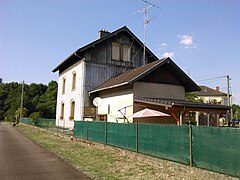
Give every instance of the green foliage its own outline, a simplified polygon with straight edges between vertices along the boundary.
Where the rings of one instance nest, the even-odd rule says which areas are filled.
[[[33,83],[29,85],[25,84],[24,83],[23,106],[25,108],[23,111],[23,116],[28,116],[35,112],[39,112],[42,117],[53,118],[55,118],[56,101],[57,95],[57,82],[53,81],[49,82],[48,86],[41,84],[37,84]],[[0,83],[0,120],[3,119],[11,117],[15,117],[16,114],[19,118],[20,112],[20,107],[22,88],[22,84],[16,83],[17,82],[14,82],[10,83]]]
[[[20,117],[21,112],[21,108],[19,108],[15,111],[15,115],[18,117]],[[26,108],[23,108],[22,111],[22,117],[26,116],[28,111]]]
[[[203,100],[204,99],[199,98],[196,94],[197,93],[191,92],[189,93],[185,93],[185,99],[186,101],[197,102],[201,102],[202,104]]]
[[[233,118],[236,119],[240,119],[240,106],[239,105],[233,104],[232,106],[233,114]]]
[[[37,119],[41,117],[41,113],[39,112],[34,112],[28,117],[32,119],[34,124],[36,124],[37,123]]]

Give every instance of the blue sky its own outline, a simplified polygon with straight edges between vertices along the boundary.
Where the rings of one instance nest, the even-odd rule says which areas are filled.
[[[98,38],[98,30],[103,29],[113,31],[125,25],[141,40],[143,40],[143,13],[133,13],[144,8],[144,3],[140,0],[0,0],[0,76],[4,82],[9,82],[13,81],[18,82],[24,80],[30,83],[34,82],[47,84],[51,80],[57,80],[58,73],[53,74],[51,70],[78,48],[89,43]],[[170,55],[174,62],[182,68],[194,80],[200,85],[205,85],[215,88],[218,84],[221,90],[225,92],[227,87],[226,78],[220,78],[207,81],[198,82],[198,80],[213,78],[228,75],[233,79],[230,81],[231,89],[233,96],[233,102],[240,104],[240,82],[239,78],[240,60],[240,34],[240,0],[148,0],[162,8],[149,8],[148,15],[151,21],[148,25],[147,30],[147,46],[160,58]]]

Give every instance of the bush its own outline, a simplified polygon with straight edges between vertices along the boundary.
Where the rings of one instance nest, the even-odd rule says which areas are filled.
[[[41,117],[41,116],[40,112],[36,112],[32,113],[29,117],[29,118],[33,119],[33,124],[36,125],[37,123],[37,119]]]

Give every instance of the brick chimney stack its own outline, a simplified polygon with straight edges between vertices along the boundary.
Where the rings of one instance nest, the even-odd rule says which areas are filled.
[[[107,35],[111,33],[109,31],[105,29],[101,29],[98,33],[99,33],[99,39],[106,36]]]
[[[218,91],[220,91],[220,87],[218,86],[216,86],[216,91],[220,92]]]

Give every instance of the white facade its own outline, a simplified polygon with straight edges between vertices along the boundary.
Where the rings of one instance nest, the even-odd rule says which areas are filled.
[[[58,82],[57,108],[56,111],[56,126],[69,128],[73,128],[74,126],[74,120],[82,120],[83,118],[84,104],[84,86],[85,66],[85,62],[82,60],[68,68],[63,72],[59,75]]]
[[[127,121],[130,122],[132,123],[133,119],[128,117],[129,116],[133,114],[133,94],[132,90],[126,90],[116,93],[110,93],[106,96],[102,95],[100,96],[102,100],[101,101],[100,105],[98,106],[97,111],[98,115],[106,115],[107,117],[107,121],[109,122],[122,123]],[[127,120],[124,118],[125,117],[127,117]]]

